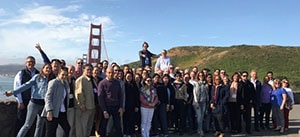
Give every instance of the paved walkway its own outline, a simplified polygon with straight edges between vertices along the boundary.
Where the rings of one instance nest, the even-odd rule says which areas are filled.
[[[300,136],[298,133],[298,132],[300,129],[300,105],[294,105],[294,107],[292,111],[290,111],[290,123],[289,130],[287,131],[283,134],[279,134],[279,132],[278,131],[268,130],[262,130],[259,132],[257,132],[253,131],[251,135],[245,134],[244,132],[240,134],[232,135],[229,133],[225,133],[225,137],[262,137],[296,137],[300,137]],[[172,135],[171,133],[171,137],[197,137],[197,135],[196,134],[192,135],[182,135],[184,136]],[[205,137],[214,137],[213,134],[214,133],[209,133],[205,134]]]
[[[245,134],[245,132],[243,132],[240,134],[231,135],[230,133],[225,132],[225,137],[300,137],[300,133],[299,135],[298,132],[300,129],[300,105],[294,105],[294,109],[290,112],[290,123],[289,130],[287,131],[283,134],[279,134],[279,132],[278,131],[268,130],[262,130],[259,132],[257,132],[253,131],[251,135]],[[171,132],[170,137],[198,137],[197,134],[190,135],[186,134],[185,134],[182,136],[176,135],[178,134],[172,134]],[[208,137],[214,137],[213,134],[214,133],[207,133],[203,136]]]

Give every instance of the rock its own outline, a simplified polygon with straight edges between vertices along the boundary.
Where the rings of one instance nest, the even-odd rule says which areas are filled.
[[[6,99],[1,98],[0,101],[0,133],[0,137],[14,137],[15,135],[15,128],[17,117],[17,106],[18,104],[16,99],[12,98],[4,98]]]

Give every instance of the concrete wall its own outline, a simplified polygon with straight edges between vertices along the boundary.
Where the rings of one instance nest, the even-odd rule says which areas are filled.
[[[17,118],[17,107],[18,103],[17,103],[16,99],[12,98],[7,98],[3,99],[0,99],[0,137],[14,137],[15,135],[15,126]]]

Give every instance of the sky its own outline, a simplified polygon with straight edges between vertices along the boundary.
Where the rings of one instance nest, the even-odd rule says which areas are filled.
[[[40,54],[35,48],[35,44],[39,43],[50,59],[57,58],[66,60],[67,64],[75,64],[76,59],[80,58],[88,52],[88,48],[90,31],[90,24],[102,24],[102,30],[103,36],[101,58],[120,64],[124,64],[139,60],[138,51],[142,49],[142,43],[146,40],[149,44],[149,50],[157,55],[164,49],[168,50],[174,47],[181,46],[220,46],[224,47],[243,44],[256,45],[300,46],[300,0],[294,0],[279,1],[269,0],[170,0],[50,0],[0,0],[0,65],[9,64],[24,64],[26,56],[32,55],[36,58],[38,63],[43,63]]]

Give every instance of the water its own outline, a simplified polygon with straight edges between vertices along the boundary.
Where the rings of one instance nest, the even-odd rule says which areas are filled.
[[[14,78],[8,77],[0,76],[0,98],[6,98],[3,94],[4,92],[8,90],[12,90],[13,88],[13,84]]]

